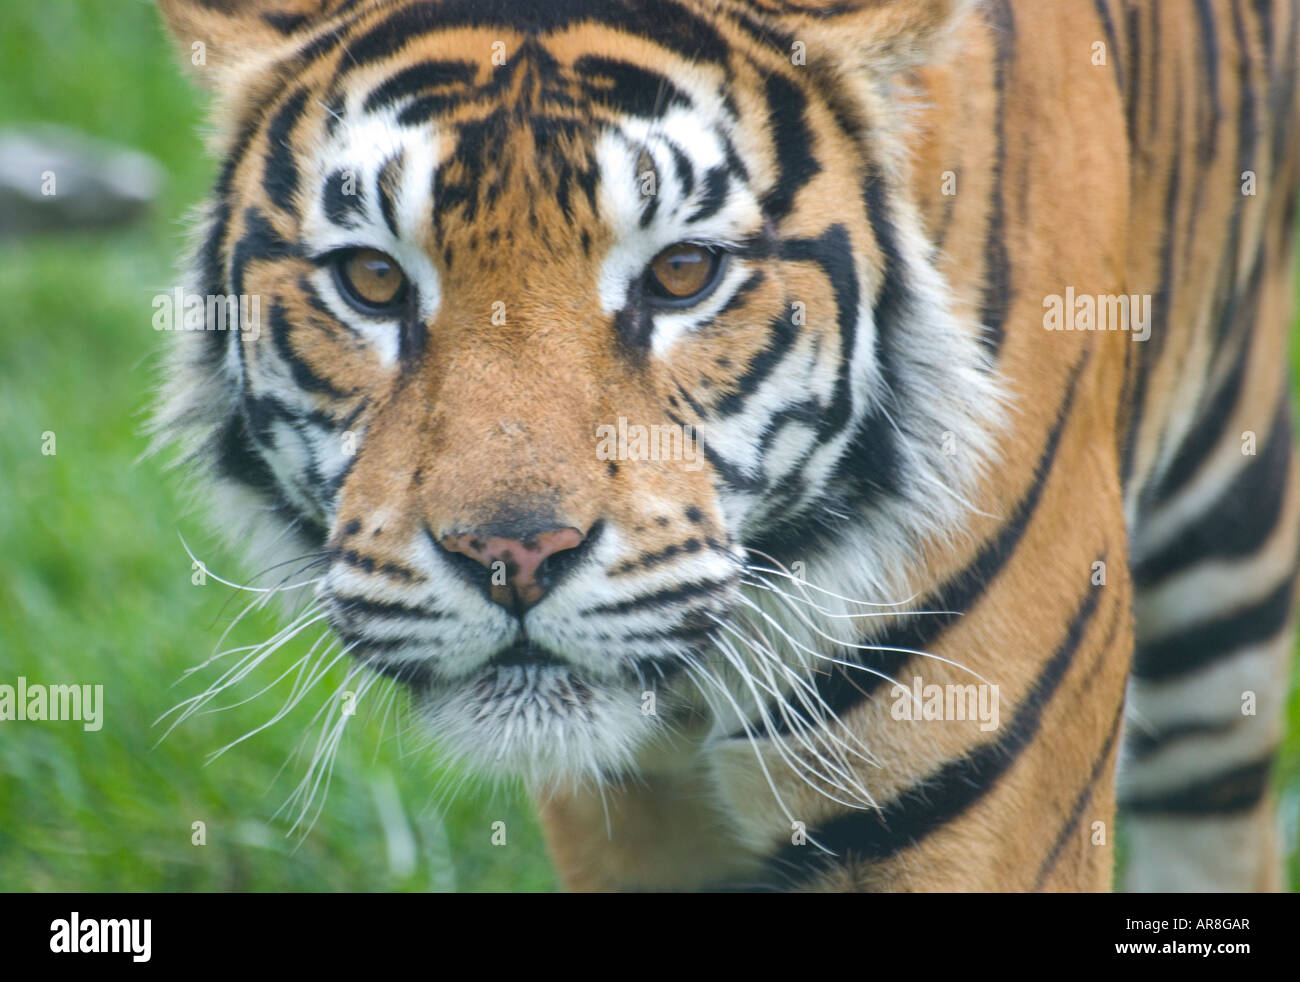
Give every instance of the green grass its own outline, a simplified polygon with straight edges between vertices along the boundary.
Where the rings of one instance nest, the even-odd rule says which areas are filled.
[[[168,338],[152,331],[150,298],[174,282],[174,258],[185,244],[184,214],[203,194],[213,174],[198,137],[204,98],[181,79],[150,3],[138,1],[45,0],[6,10],[0,44],[0,122],[58,121],[149,152],[162,161],[170,179],[156,213],[131,232],[0,244],[0,679],[104,684],[105,726],[92,734],[74,723],[8,724],[0,735],[0,890],[549,890],[556,886],[529,806],[515,789],[436,792],[460,779],[439,769],[409,730],[402,745],[394,718],[361,713],[339,752],[326,813],[301,845],[286,836],[286,823],[273,817],[303,772],[302,760],[281,769],[305,731],[308,714],[298,714],[205,767],[205,755],[266,720],[268,700],[193,719],[158,746],[154,720],[183,696],[198,691],[193,683],[173,686],[184,670],[206,656],[235,610],[230,590],[212,581],[195,587],[178,532],[219,572],[239,577],[240,560],[217,546],[157,460],[136,464],[155,357]],[[1300,697],[1292,688],[1289,736],[1279,774],[1283,808],[1293,835],[1300,815]],[[251,616],[232,633],[231,644],[255,644],[282,626],[274,611]],[[507,822],[507,845],[490,845],[492,822]],[[191,844],[195,821],[206,823],[207,845]],[[57,454],[40,453],[45,431],[56,434]],[[1292,882],[1300,883],[1300,855],[1291,853]],[[399,854],[413,844],[413,863]],[[341,683],[338,670],[322,686]]]

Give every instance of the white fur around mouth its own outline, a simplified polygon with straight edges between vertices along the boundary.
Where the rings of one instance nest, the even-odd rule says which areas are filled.
[[[481,706],[475,717],[476,723],[491,719],[506,722],[530,713],[549,713],[558,717],[572,717],[592,721],[589,707],[592,697],[592,690],[563,666],[550,663],[493,665],[468,686],[471,697]]]
[[[633,686],[579,679],[569,667],[551,664],[489,665],[473,678],[416,692],[416,709],[442,747],[453,759],[474,771],[521,777],[535,785],[566,781],[603,780],[628,769],[640,748],[660,730],[655,718],[641,713],[641,693]]]

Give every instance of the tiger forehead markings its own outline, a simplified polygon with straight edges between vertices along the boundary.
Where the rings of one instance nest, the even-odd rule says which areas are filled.
[[[1257,840],[1276,713],[1223,739],[1225,694],[1283,671],[1298,519],[1284,361],[1295,184],[1296,5],[1206,0],[1195,23],[1167,22],[1158,4],[1129,0],[1074,4],[965,0],[568,0],[540,5],[460,0],[158,0],[170,26],[216,95],[223,168],[203,221],[187,289],[260,298],[267,330],[177,336],[156,425],[198,468],[221,524],[265,561],[312,573],[300,626],[326,623],[359,672],[400,681],[446,753],[471,770],[522,775],[535,791],[554,858],[571,888],[785,886],[839,889],[1093,889],[1109,884],[1110,842],[1084,842],[1090,816],[1111,822],[1121,745],[1135,834],[1161,862],[1135,862],[1137,885],[1267,883],[1270,847],[1245,844],[1244,872],[1214,872],[1199,857],[1207,836]],[[1143,332],[1045,331],[1044,306],[1058,297],[1135,298]],[[1197,521],[1231,518],[1228,492],[1247,499],[1254,525],[1216,545],[1176,546]],[[1263,433],[1265,466],[1228,453],[1236,430]],[[1266,603],[1271,634],[1230,630]],[[926,723],[920,695],[931,690],[952,716]],[[1137,730],[1121,729],[1129,667]],[[1193,588],[1225,597],[1220,605],[1188,604]],[[1261,193],[1241,195],[1240,172],[1257,174]],[[1096,35],[1108,57],[1074,47]],[[1181,706],[1220,707],[1193,720]],[[284,639],[249,654],[253,667]]]

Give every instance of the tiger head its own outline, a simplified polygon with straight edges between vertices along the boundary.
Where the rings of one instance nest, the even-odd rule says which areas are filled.
[[[907,75],[939,49],[966,2],[719,0],[159,0],[188,62],[216,93],[222,170],[203,222],[188,289],[206,296],[255,298],[261,330],[202,331],[176,338],[157,426],[206,471],[208,496],[238,540],[315,564],[314,602],[352,659],[403,681],[448,751],[474,765],[544,779],[619,775],[667,734],[730,732],[749,707],[815,670],[822,618],[844,615],[848,595],[893,602],[911,592],[927,544],[961,526],[968,498],[991,459],[998,400],[980,332],[954,315],[918,223],[899,142]]]

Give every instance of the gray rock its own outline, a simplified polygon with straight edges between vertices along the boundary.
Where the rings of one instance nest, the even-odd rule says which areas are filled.
[[[137,220],[157,197],[163,181],[163,168],[149,156],[54,124],[0,128],[0,237],[21,236],[39,232],[111,227]]]

